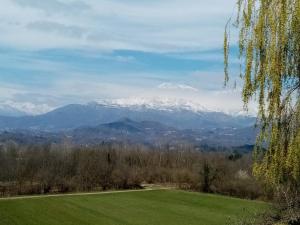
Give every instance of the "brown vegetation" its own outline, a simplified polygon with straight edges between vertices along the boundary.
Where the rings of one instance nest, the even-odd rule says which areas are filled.
[[[105,144],[93,147],[70,147],[54,145],[32,146],[20,146],[10,143],[0,147],[0,196],[12,195],[56,193],[83,191],[94,191],[112,189],[132,189],[141,188],[143,183],[157,183],[162,184],[166,183],[175,185],[182,189],[224,194],[254,199],[260,197],[262,193],[260,188],[251,175],[251,155],[242,155],[235,153],[206,153],[194,150],[185,145],[171,150],[167,149],[149,149],[144,146],[133,146]]]

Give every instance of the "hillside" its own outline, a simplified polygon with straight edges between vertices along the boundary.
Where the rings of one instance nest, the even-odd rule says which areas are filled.
[[[40,130],[32,130],[25,129],[0,132],[0,143],[12,141],[21,144],[34,144],[57,143],[62,143],[68,139],[69,144],[90,146],[105,143],[114,143],[140,145],[144,145],[152,147],[165,146],[178,146],[185,144],[204,150],[232,150],[232,148],[241,148],[240,151],[252,151],[251,147],[255,142],[255,138],[257,131],[253,127],[241,128],[227,127],[229,128],[217,128],[211,129],[207,128],[199,129],[179,129],[165,125],[159,122],[151,121],[135,121],[127,118],[123,118],[114,122],[101,124],[94,126],[84,126],[69,130],[52,132],[47,132]]]

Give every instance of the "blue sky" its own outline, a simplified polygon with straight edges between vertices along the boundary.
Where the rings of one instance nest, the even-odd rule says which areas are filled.
[[[38,114],[69,103],[84,103],[92,101],[119,100],[136,103],[160,99],[170,101],[191,102],[209,109],[218,109],[226,111],[238,111],[242,109],[239,90],[223,89],[223,65],[222,50],[224,27],[229,17],[233,14],[235,7],[235,0],[154,0],[150,1],[138,0],[49,0],[45,1],[35,0],[1,0],[0,21],[0,104],[7,104],[30,113]],[[232,67],[237,69],[237,60],[233,59]],[[234,78],[239,73],[234,68],[232,72]]]

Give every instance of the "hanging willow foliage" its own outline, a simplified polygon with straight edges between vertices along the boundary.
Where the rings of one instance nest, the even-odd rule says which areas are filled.
[[[255,98],[259,104],[258,121],[261,131],[257,139],[255,154],[254,174],[258,177],[262,178],[270,185],[287,184],[300,187],[300,93],[300,0],[238,0],[238,13],[236,21],[234,24],[239,30],[239,46],[242,72],[241,72],[244,85],[242,95],[245,106],[249,103],[251,99]],[[228,71],[229,41],[229,34],[230,26],[226,26],[224,44],[225,80],[226,84],[229,80]]]

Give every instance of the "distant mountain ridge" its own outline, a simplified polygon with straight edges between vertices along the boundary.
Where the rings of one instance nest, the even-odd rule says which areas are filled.
[[[186,109],[176,108],[170,110],[149,108],[147,107],[136,107],[101,104],[94,103],[85,105],[75,104],[68,105],[54,110],[45,114],[34,116],[26,116],[16,117],[0,116],[0,130],[11,130],[26,129],[46,131],[56,132],[59,131],[72,130],[84,126],[94,126],[107,123],[114,122],[123,118],[127,118],[134,121],[154,121],[178,129],[203,129],[224,128],[229,127],[238,128],[251,127],[255,122],[255,118],[246,116],[234,116],[219,112],[201,111],[197,112]]]
[[[256,113],[252,111],[248,111],[233,109],[218,108],[217,106],[212,107],[203,105],[197,101],[190,100],[186,99],[174,98],[150,98],[136,97],[134,98],[105,99],[102,99],[92,102],[86,104],[91,105],[101,105],[111,107],[123,108],[142,109],[164,110],[168,111],[185,110],[195,112],[219,112],[234,116],[252,116],[256,114]],[[10,116],[17,117],[27,115],[39,115],[47,113],[52,111],[56,108],[49,105],[45,103],[36,104],[29,102],[15,102],[9,100],[5,102],[0,102],[0,116]],[[1,109],[5,113],[1,114]]]
[[[245,151],[249,151],[254,144],[257,131],[253,128],[222,128],[191,130],[180,130],[173,127],[167,126],[161,123],[153,121],[134,121],[128,118],[123,118],[114,122],[106,123],[94,126],[84,126],[71,130],[55,132],[48,132],[29,130],[20,130],[0,133],[0,144],[2,142],[13,141],[20,144],[62,143],[66,141],[73,145],[82,145],[86,146],[97,145],[103,143],[115,143],[154,146],[178,146],[185,145],[192,146],[200,150],[229,150],[233,148]]]
[[[113,141],[117,142],[152,145],[174,145],[187,144],[197,146],[222,147],[226,148],[243,146],[248,145],[253,145],[255,141],[256,131],[254,128],[225,128],[213,129],[191,130],[181,130],[167,126],[161,123],[150,121],[144,121],[138,122],[127,118],[122,119],[111,123],[102,124],[94,127],[84,127],[78,128],[68,133],[74,143],[81,144],[94,144]]]

